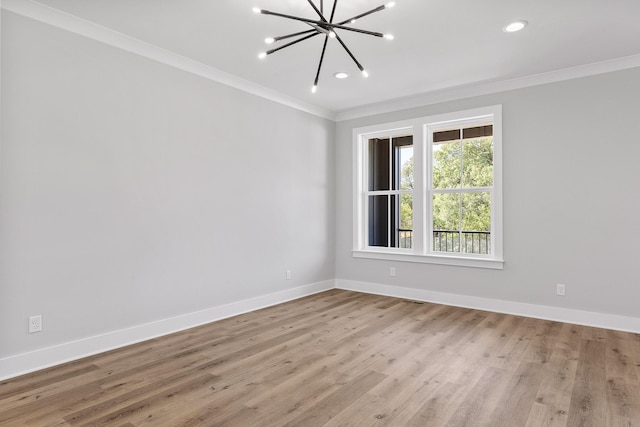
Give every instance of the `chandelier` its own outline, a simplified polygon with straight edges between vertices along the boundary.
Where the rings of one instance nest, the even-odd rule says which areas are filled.
[[[371,14],[393,7],[396,3],[392,2],[377,7],[343,21],[334,23],[334,18],[337,2],[337,0],[334,0],[330,15],[328,21],[324,13],[324,9],[323,0],[320,0],[318,9],[313,0],[307,0],[310,5],[318,16],[319,19],[311,19],[280,13],[258,8],[253,8],[254,12],[259,14],[270,15],[302,22],[310,26],[311,29],[277,37],[270,37],[265,39],[265,43],[272,44],[293,38],[295,39],[272,49],[260,53],[258,57],[262,59],[271,54],[290,46],[319,35],[324,35],[324,42],[321,53],[317,70],[311,92],[316,92],[323,61],[329,39],[336,39],[350,57],[361,72],[364,77],[368,77],[368,73],[347,46],[335,30],[341,30],[354,32],[392,40],[392,35],[356,28],[350,25],[360,19]]]

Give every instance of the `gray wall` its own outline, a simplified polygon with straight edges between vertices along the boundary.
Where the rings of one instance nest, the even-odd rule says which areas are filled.
[[[640,317],[640,165],[640,67],[629,70],[434,105],[337,123],[336,150],[336,274],[338,279],[355,280],[434,291]],[[470,268],[356,259],[351,256],[352,240],[352,128],[484,106],[503,105],[504,203],[504,270],[498,271]],[[555,296],[556,283],[566,283],[566,297]],[[389,266],[396,266],[397,277],[389,277]]]
[[[5,11],[2,15],[2,134],[0,181],[0,357],[15,354],[227,303],[334,278],[334,123],[327,121]],[[27,316],[42,313],[44,332],[27,335]],[[293,270],[293,280],[285,281],[285,269]]]

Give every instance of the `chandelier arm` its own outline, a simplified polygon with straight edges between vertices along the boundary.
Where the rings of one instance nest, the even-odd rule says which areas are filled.
[[[259,12],[262,14],[275,16],[284,18],[289,19],[300,21],[307,23],[312,23],[318,25],[324,25],[327,23],[325,22],[311,19],[294,16],[277,12],[273,12],[268,10],[263,9]]]
[[[276,37],[274,37],[274,42],[293,37],[302,35],[306,35],[311,33],[315,33],[317,31],[314,29],[310,30],[309,30],[298,32]]]
[[[346,45],[336,33],[336,38],[345,50],[355,63],[359,69],[360,71],[364,71],[363,67],[358,61]]]
[[[371,10],[355,16],[348,19],[337,24],[342,25],[361,18],[366,16],[383,10],[386,9],[386,5],[382,5],[378,7]]]
[[[302,41],[306,40],[319,34],[314,29],[314,33],[301,38],[295,40],[283,45],[273,49],[267,51],[266,54],[269,55],[278,51],[285,48],[298,43]]]
[[[314,82],[314,86],[317,86],[321,69],[327,45],[329,37],[329,36],[325,35],[325,39],[323,47],[318,66],[317,71]]]
[[[261,12],[263,14],[275,16],[300,21],[317,25],[321,27],[336,28],[345,30],[374,36],[382,38],[384,37],[384,34],[376,32],[354,28],[342,25],[343,24],[334,24],[324,21],[313,20],[311,19],[294,16],[266,10],[262,9]]]
[[[318,15],[321,18],[322,22],[327,23],[327,22],[322,13],[317,7],[313,1],[314,0],[307,0],[308,2],[312,7]]]
[[[334,1],[330,18],[330,23],[333,23],[334,16],[336,8],[337,2],[339,0],[334,0]]]
[[[336,28],[348,31],[357,32],[363,34],[371,35],[377,37],[383,38],[384,34],[382,33],[366,30],[350,27],[339,24],[335,24],[327,23],[322,25],[331,28]]]

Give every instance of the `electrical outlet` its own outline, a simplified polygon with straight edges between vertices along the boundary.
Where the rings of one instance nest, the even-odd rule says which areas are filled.
[[[565,285],[563,284],[557,284],[557,295],[560,296],[565,296]]]
[[[390,267],[390,276],[395,277],[396,275],[396,268],[394,267]]]
[[[29,333],[34,333],[42,331],[42,317],[41,315],[38,315],[34,316],[30,316],[29,319]]]
[[[286,280],[291,280],[292,276],[292,271],[290,270],[286,270]]]

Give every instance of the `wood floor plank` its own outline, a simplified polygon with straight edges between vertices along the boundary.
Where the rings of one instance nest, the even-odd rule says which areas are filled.
[[[286,424],[318,404],[332,394],[341,389],[346,382],[350,380],[348,376],[336,371],[331,371],[320,367],[312,372],[305,372],[282,383],[265,392],[260,398],[247,401],[245,405],[259,413],[260,424],[265,426]],[[298,386],[297,391],[293,396],[288,393],[294,383]]]
[[[517,328],[509,338],[497,357],[490,359],[490,365],[499,368],[515,370],[522,360],[532,342],[536,332],[536,325],[539,320],[533,319],[525,319],[518,324]]]
[[[213,425],[226,425],[228,420],[232,419],[240,415],[247,416],[242,412],[248,409],[243,402],[255,395],[259,395],[268,390],[263,384],[243,379],[234,379],[230,381],[221,381],[206,391],[190,398],[184,405],[190,408],[188,411],[183,410],[176,411],[179,421],[167,425],[177,426],[190,425],[202,425],[206,426]]]
[[[595,337],[597,340],[581,339],[579,361],[569,411],[568,426],[601,426],[606,425],[606,394],[605,351],[606,347],[604,340],[600,340],[601,333],[597,332],[586,336]]]
[[[640,420],[640,387],[627,384],[624,378],[609,378],[607,381],[606,398],[607,408],[606,414],[607,418],[607,425],[624,424],[624,420]]]
[[[546,369],[547,375],[544,377],[533,406],[527,425],[529,427],[542,426],[564,426],[567,422],[570,404],[578,362],[581,335],[577,326],[568,324],[563,324],[555,341],[550,358]]]
[[[494,411],[494,415],[490,421],[490,425],[501,426],[522,426],[526,425],[528,419],[543,379],[544,375],[545,366],[539,363],[532,363],[527,361],[523,361],[512,377],[504,392],[501,403],[502,407],[509,410]]]
[[[417,426],[446,425],[446,421],[452,414],[459,405],[464,392],[463,387],[459,384],[443,382],[433,391],[431,396],[406,423],[401,424],[408,426]]]
[[[366,412],[367,406],[375,403],[375,413],[369,413],[367,419],[371,421],[372,425],[402,425],[418,410],[431,394],[433,390],[439,386],[441,382],[436,378],[442,373],[444,366],[439,366],[441,362],[428,357],[425,347],[429,345],[429,338],[436,339],[441,335],[432,336],[428,335],[425,346],[417,345],[413,350],[401,358],[401,362],[389,365],[384,371],[388,376],[354,404],[355,408],[350,408],[338,415],[331,423],[338,425],[342,423],[348,424],[356,423],[355,416]]]
[[[14,379],[3,381],[0,385],[0,401],[18,394],[30,391],[46,385],[55,384],[70,377],[78,376],[87,372],[95,371],[100,368],[94,364],[79,361],[63,365],[59,367],[49,368],[36,374],[31,374],[21,377],[19,382]]]
[[[558,335],[563,323],[543,320],[539,320],[535,322],[536,324],[536,329],[535,334],[532,338],[531,342],[523,356],[523,360],[529,361],[533,363],[548,363]]]
[[[0,383],[0,426],[67,426],[82,425],[133,426],[390,426],[484,426],[489,427],[640,426],[640,335],[562,323],[335,289],[208,324],[5,381]]]
[[[385,375],[374,371],[365,372],[351,381],[346,382],[340,389],[334,392],[300,415],[284,426],[320,426],[325,424],[339,413],[385,378]]]
[[[480,379],[468,392],[466,397],[463,401],[456,409],[453,415],[448,419],[447,424],[459,426],[466,425],[490,425],[490,419],[493,413],[498,413],[500,408],[504,403],[502,398],[512,377],[511,373],[505,370],[497,368],[488,368]]]
[[[137,421],[132,421],[134,425],[140,425],[140,418],[145,419],[153,419],[155,420],[160,418],[154,413],[158,408],[166,410],[166,406],[170,405],[171,400],[179,396],[187,395],[197,390],[214,384],[217,379],[214,375],[208,374],[204,374],[180,383],[172,384],[170,388],[166,390],[162,390],[140,400],[134,400],[131,404],[114,410],[97,418],[91,419],[90,423],[100,425],[116,423],[129,422],[128,418],[133,418]],[[71,421],[71,418],[64,418],[72,424],[76,424],[77,420]]]
[[[617,331],[605,331],[607,337],[606,341],[607,345],[606,350],[606,370],[607,378],[624,378],[626,383],[630,385],[640,385],[640,373],[635,358],[633,344],[626,339],[627,334]]]
[[[96,417],[105,412],[113,411],[118,408],[127,406],[133,401],[145,398],[146,396],[154,394],[167,388],[171,388],[174,384],[189,380],[201,371],[197,368],[192,368],[184,371],[180,370],[176,371],[172,376],[162,378],[129,390],[125,393],[121,393],[121,386],[114,389],[105,388],[105,394],[101,398],[91,401],[86,405],[82,405],[82,409],[77,410],[63,418],[71,424],[77,424]]]
[[[385,412],[383,408],[388,407],[389,403],[382,397],[368,393],[366,393],[326,423],[324,426],[329,427],[359,427],[364,425],[368,426],[385,425],[384,420],[386,416]]]

